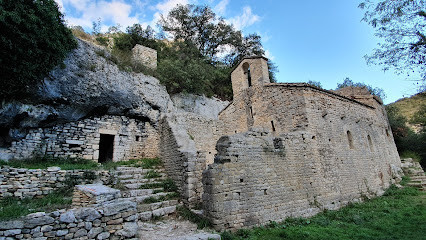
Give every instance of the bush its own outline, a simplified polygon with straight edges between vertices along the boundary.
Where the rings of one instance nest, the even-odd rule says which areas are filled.
[[[26,94],[34,89],[34,86],[43,81],[43,77],[47,75],[52,68],[60,64],[66,56],[68,52],[77,46],[77,44],[71,32],[64,24],[63,15],[59,12],[57,4],[54,0],[36,0],[32,1],[18,0],[2,0],[0,7],[0,28],[2,32],[0,39],[0,85],[2,86],[0,90],[0,99],[20,99],[25,98]]]
[[[99,44],[104,46],[108,46],[109,39],[106,37],[97,37],[96,40]]]

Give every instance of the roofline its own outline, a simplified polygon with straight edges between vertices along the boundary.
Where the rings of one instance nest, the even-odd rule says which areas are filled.
[[[317,90],[326,93],[342,98],[351,102],[359,104],[371,109],[377,109],[374,107],[356,100],[337,93],[335,92],[314,86],[307,83],[267,83],[269,84],[265,84],[261,87],[273,87],[277,86],[290,87],[305,87]],[[235,101],[231,101],[225,108],[221,110],[218,114],[219,115],[229,107]],[[377,101],[377,100],[374,95],[373,94],[373,98]]]

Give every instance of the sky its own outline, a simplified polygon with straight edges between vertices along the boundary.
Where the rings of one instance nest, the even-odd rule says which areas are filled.
[[[81,26],[88,32],[92,32],[92,23],[101,20],[102,31],[106,31],[108,27],[120,24],[123,30],[128,26],[138,23],[154,27],[161,15],[165,15],[178,4],[184,4],[209,5],[217,15],[222,17],[245,35],[256,33],[262,37],[262,43],[266,52],[266,57],[273,61],[278,67],[277,82],[304,82],[313,81],[320,82],[325,89],[335,89],[347,76],[354,82],[360,82],[383,89],[387,96],[383,102],[387,104],[416,93],[416,82],[411,80],[421,78],[417,76],[395,75],[391,70],[384,72],[380,66],[367,65],[364,56],[371,53],[381,39],[374,36],[374,31],[372,27],[361,21],[364,11],[358,8],[360,0],[328,0],[324,1],[312,0],[199,0],[55,0],[64,14],[68,26]]]

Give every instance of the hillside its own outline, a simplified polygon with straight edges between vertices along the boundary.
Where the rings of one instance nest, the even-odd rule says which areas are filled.
[[[426,92],[422,92],[412,96],[408,98],[403,98],[393,103],[389,104],[390,105],[397,107],[401,115],[403,116],[409,121],[411,120],[415,112],[419,111],[422,105],[426,104]]]

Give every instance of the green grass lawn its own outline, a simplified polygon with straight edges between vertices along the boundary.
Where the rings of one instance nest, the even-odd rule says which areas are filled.
[[[317,240],[321,239],[328,240],[358,239],[367,240],[390,239],[413,240],[417,239],[426,240],[426,193],[421,192],[416,189],[408,187],[401,189],[392,186],[385,194],[384,196],[367,201],[363,203],[353,204],[336,211],[327,211],[310,218],[306,218],[288,219],[281,223],[271,222],[268,226],[255,228],[250,230],[240,230],[235,233],[226,232],[222,233],[222,239],[226,240],[233,239],[272,239]]]
[[[79,158],[56,158],[46,156],[36,157],[27,159],[17,160],[11,160],[7,161],[0,160],[0,167],[5,165],[16,168],[40,169],[45,169],[49,167],[55,166],[59,167],[63,170],[84,169],[82,170],[95,169],[99,168],[99,164],[93,161]]]
[[[72,200],[71,194],[64,195],[64,193],[56,192],[52,193],[41,198],[28,199],[20,199],[12,197],[5,198],[0,200],[0,221],[12,219],[32,213],[42,211],[46,212],[50,212],[54,211],[58,209],[66,208],[70,207]]]

